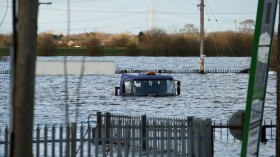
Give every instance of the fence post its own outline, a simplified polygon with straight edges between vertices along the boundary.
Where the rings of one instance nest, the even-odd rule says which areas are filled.
[[[83,123],[80,128],[80,157],[83,157],[83,153],[84,147],[83,149],[84,141],[84,132]]]
[[[266,135],[266,126],[264,125],[265,126],[261,126],[261,142],[267,142]]]
[[[40,129],[38,124],[36,131],[36,157],[40,157]]]
[[[66,157],[70,157],[70,127],[69,122],[66,127]]]
[[[63,155],[63,128],[61,123],[59,131],[60,132],[59,135],[59,156],[62,157]]]
[[[111,120],[111,113],[110,112],[106,112],[105,117],[106,125],[105,123],[106,127],[106,139],[109,139],[110,135]],[[108,142],[106,141],[105,141],[106,143]]]
[[[193,156],[193,142],[194,144],[193,140],[194,138],[193,129],[194,131],[193,117],[188,117],[187,120],[187,126],[188,124],[187,129],[187,152],[188,156]],[[181,135],[184,136],[186,135]]]
[[[55,125],[53,125],[52,130],[52,157],[56,156],[55,155]]]
[[[99,142],[101,138],[102,137],[96,136],[100,134],[98,133],[102,130],[100,128],[100,130],[97,128],[93,128],[92,131],[93,133],[94,131],[95,137],[93,140],[96,142],[94,142],[95,146],[95,156],[97,157],[98,156],[99,148]]]
[[[87,134],[88,138],[88,142],[87,140],[88,144],[88,151],[87,149],[88,153],[87,152],[88,156],[89,157],[91,156],[91,134],[95,135],[96,134],[92,132],[90,125],[90,123],[88,123],[88,127],[87,130],[88,136]]]
[[[205,144],[206,152],[205,156],[214,156],[212,149],[213,150],[212,134],[212,127],[211,129],[212,125],[211,127],[212,120],[210,119],[206,119],[205,122],[205,140],[206,140]]]
[[[166,124],[167,134],[167,155],[170,156],[171,156],[172,142],[172,136],[171,138],[172,134],[172,126],[170,120],[167,120],[167,126]]]
[[[97,135],[100,140],[101,138],[101,132],[102,126],[101,128],[102,124],[102,113],[101,112],[97,112],[97,128],[99,131],[98,130],[98,135]]]
[[[8,126],[6,126],[5,131],[5,157],[8,157],[8,152],[9,148],[8,150],[9,144],[8,138],[9,140],[8,136],[9,138],[9,133]]]
[[[160,144],[160,156],[163,156],[164,150],[164,138],[165,140],[164,131],[164,126],[165,124],[162,118],[160,121],[160,138],[161,136],[160,141],[161,141]]]
[[[142,115],[142,140],[143,138],[142,144],[142,148],[145,152],[146,150],[146,133],[147,123],[146,125],[147,121],[147,116],[146,115]]]
[[[194,118],[193,121],[193,140],[194,138],[193,142],[194,146],[193,144],[193,152],[194,154],[192,155],[196,156],[200,156],[201,153],[199,149],[201,144],[200,143],[200,135],[201,135],[199,127],[200,127],[199,118]]]
[[[44,130],[44,156],[47,157],[48,156],[47,153],[47,143],[48,133],[48,129],[47,125],[45,125]]]
[[[153,130],[152,128],[153,132],[153,156],[155,157],[156,156],[157,146],[157,134],[156,136],[157,130],[156,129],[160,126],[157,126],[155,119],[153,122],[153,127],[152,125]]]
[[[188,143],[189,136],[188,131],[187,129],[186,131],[186,126],[188,130],[188,126],[187,127],[184,120],[182,120],[181,123],[181,131],[182,145],[182,157],[186,157],[187,152],[188,153],[186,149],[186,148],[188,144],[187,141]],[[187,132],[187,137],[186,135]],[[191,136],[190,138],[192,138]]]
[[[76,157],[76,123],[75,122],[71,124],[71,157]]]

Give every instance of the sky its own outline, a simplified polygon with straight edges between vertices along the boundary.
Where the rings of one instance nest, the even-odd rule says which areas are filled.
[[[168,33],[176,33],[187,24],[194,24],[195,27],[200,28],[200,11],[198,7],[200,0],[116,0],[70,0],[70,19],[68,24],[67,0],[40,0],[41,3],[51,2],[53,4],[49,5],[43,4],[39,5],[38,26],[38,32],[50,32],[54,34],[73,34],[89,32],[121,33],[126,32],[137,34],[141,31],[145,31],[151,28],[159,28],[164,30]],[[206,32],[234,30],[236,28],[240,27],[240,22],[249,19],[256,20],[257,4],[257,0],[205,0],[204,17],[205,15],[205,30]],[[12,14],[12,0],[0,0],[0,34],[7,34],[12,32],[12,22],[11,18]]]

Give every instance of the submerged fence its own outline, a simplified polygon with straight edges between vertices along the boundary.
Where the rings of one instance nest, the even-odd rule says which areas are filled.
[[[152,71],[158,73],[164,73],[175,74],[192,73],[196,73],[200,74],[200,70],[198,69],[187,69],[169,70],[165,69],[159,70],[155,69],[145,70],[138,70],[132,69],[134,70],[116,70],[115,72],[116,74],[129,73],[146,73]],[[204,73],[249,73],[249,69],[206,69],[205,68]]]
[[[231,135],[227,123],[217,122],[212,122],[208,120],[197,119],[192,117],[184,118],[165,118],[141,116],[135,116],[113,115],[109,113],[103,114],[99,113],[96,115],[90,115],[89,118],[94,116],[94,124],[90,121],[85,124],[81,124],[78,126],[74,123],[70,125],[39,125],[34,129],[33,138],[33,151],[34,156],[39,157],[57,156],[62,157],[78,156],[83,157],[88,156],[111,156],[117,157],[126,156],[199,156],[214,156],[213,151],[213,144],[215,140],[224,141],[236,140]],[[0,129],[0,156],[8,156],[9,144],[9,128]],[[268,120],[264,122],[263,128],[266,140],[275,140],[275,126]]]
[[[115,70],[115,74],[130,73],[146,73],[152,71],[158,73],[178,74],[191,73],[196,73],[200,74],[200,70],[198,69],[191,69],[167,70],[159,70],[153,69],[151,70]],[[249,73],[249,69],[205,69],[204,72],[205,74],[210,73]],[[0,74],[10,74],[10,70],[4,69],[0,69]]]

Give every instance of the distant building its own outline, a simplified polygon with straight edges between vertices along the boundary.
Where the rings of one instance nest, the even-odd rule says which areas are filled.
[[[67,42],[67,44],[70,48],[70,46],[75,46],[75,42],[74,42],[70,40],[70,41]]]

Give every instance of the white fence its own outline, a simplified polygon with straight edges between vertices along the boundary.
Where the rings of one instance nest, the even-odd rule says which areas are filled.
[[[204,120],[191,117],[179,119],[171,118],[164,118],[141,116],[130,116],[116,115],[97,113],[97,124],[93,126],[92,124],[80,125],[78,128],[75,123],[70,125],[50,126],[37,126],[34,131],[33,148],[33,153],[35,157],[62,156],[70,157],[78,156],[83,157],[88,156],[103,157],[107,156],[114,157],[162,156],[167,157],[180,156],[191,157],[189,156],[202,157],[206,157],[213,156],[213,143],[211,135],[211,120]],[[9,131],[7,127],[6,129],[0,131],[0,156],[8,156],[9,145],[8,136]]]

